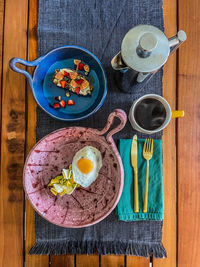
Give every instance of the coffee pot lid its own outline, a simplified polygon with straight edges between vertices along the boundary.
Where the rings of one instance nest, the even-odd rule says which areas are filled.
[[[146,73],[154,71],[160,68],[166,61],[169,55],[170,51],[169,43],[168,39],[162,31],[156,27],[151,25],[139,25],[129,30],[125,36],[122,42],[121,51],[122,58],[125,64],[129,67],[136,71]]]

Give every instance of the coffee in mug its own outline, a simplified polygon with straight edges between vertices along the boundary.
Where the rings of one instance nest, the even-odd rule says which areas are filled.
[[[148,94],[143,96],[134,102],[130,110],[129,115],[129,119],[133,128],[141,132],[145,133],[150,134],[161,131],[163,129],[167,126],[172,117],[183,117],[185,112],[181,111],[171,111],[171,108],[167,101],[162,97],[158,95],[154,94]]]

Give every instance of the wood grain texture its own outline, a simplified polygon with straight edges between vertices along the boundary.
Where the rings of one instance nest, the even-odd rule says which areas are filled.
[[[126,266],[129,267],[149,267],[149,258],[138,257],[134,256],[127,256],[127,262]]]
[[[24,158],[25,134],[25,82],[24,77],[12,71],[9,67],[9,60],[13,57],[18,56],[26,59],[27,49],[27,24],[28,4],[28,0],[10,0],[5,2],[4,34],[3,53],[3,70],[2,93],[2,101],[3,105],[2,112],[2,119],[1,123],[2,127],[1,136],[1,153],[0,208],[0,266],[14,267],[23,266],[24,259],[23,256],[23,212],[24,196],[22,188],[22,177]]]
[[[153,267],[176,267],[176,242],[177,238],[176,225],[176,145],[175,124],[175,120],[172,120],[168,126],[164,131],[163,138],[163,177],[164,199],[164,215],[163,238],[163,244],[166,249],[168,254],[168,258],[164,259],[157,259],[153,258]],[[164,96],[171,106],[173,111],[176,106],[176,63],[176,53],[169,56],[169,58],[164,68],[163,85],[163,90]],[[164,15],[165,33],[167,37],[171,37],[175,35],[177,31],[177,6],[176,1],[172,0],[167,0],[169,1],[164,1],[163,6]]]
[[[3,40],[4,24],[4,10],[5,12],[4,5],[4,1],[0,1],[0,99],[2,99],[2,75],[3,59]],[[0,119],[1,117],[1,100],[0,102]],[[0,131],[0,137],[1,135],[1,130]],[[1,125],[0,124],[0,129],[1,129]],[[1,148],[1,143],[0,146]]]
[[[105,255],[101,256],[101,267],[124,267],[124,256],[112,255]]]
[[[34,215],[35,213],[33,209],[28,200],[26,200],[26,229],[25,252],[25,257],[26,267],[49,267],[49,257],[46,255],[28,255],[29,250],[35,243],[35,232]],[[27,102],[28,104],[26,108],[27,112],[27,120],[26,151],[26,156],[31,149],[35,145],[36,139],[35,131],[36,123],[36,105],[31,91],[30,86],[28,86],[27,97]],[[28,44],[29,48],[29,52],[28,59],[33,61],[37,56],[37,22],[38,4],[38,0],[29,0],[29,26],[28,24],[29,37]]]
[[[53,256],[52,254],[51,259],[51,267],[74,267],[74,256],[72,255],[63,255]],[[81,265],[81,267],[83,266],[85,265]]]
[[[97,255],[76,255],[76,267],[99,267],[99,256]]]
[[[178,163],[178,267],[200,267],[200,229],[199,225],[200,219],[200,151],[200,72],[199,64],[200,52],[199,48],[200,38],[199,30],[200,28],[200,4],[199,0],[188,1],[184,0],[179,0],[178,17],[179,28],[185,30],[188,36],[188,39],[179,51],[178,64],[178,92],[177,96],[178,108],[185,111],[185,117],[178,120],[177,137],[177,141],[178,145],[177,149]]]

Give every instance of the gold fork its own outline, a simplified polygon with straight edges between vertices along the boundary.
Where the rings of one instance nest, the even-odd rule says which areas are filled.
[[[149,181],[148,183],[149,177],[149,161],[152,157],[153,153],[153,139],[147,139],[146,137],[143,149],[143,157],[146,159],[147,163],[146,175],[145,188],[144,200],[143,211],[145,214],[147,211],[148,195],[148,185]]]

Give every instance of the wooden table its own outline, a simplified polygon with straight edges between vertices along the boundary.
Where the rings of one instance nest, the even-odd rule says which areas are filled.
[[[10,70],[9,65],[10,58],[17,56],[31,61],[37,57],[37,0],[0,0],[0,64],[1,120],[1,172],[0,195],[0,267],[16,267],[25,265],[27,267],[76,267],[101,267],[145,267],[149,266],[149,259],[132,256],[101,256],[95,255],[89,256],[83,255],[43,256],[28,255],[28,251],[34,243],[34,213],[29,203],[24,197],[22,185],[22,174],[25,157],[35,143],[36,107],[31,91],[24,77]],[[199,45],[200,39],[199,29],[200,25],[200,2],[196,0],[189,1],[185,0],[164,0],[164,12],[166,35],[171,38],[179,28],[185,30],[188,36],[187,42],[183,44],[178,52],[170,57],[164,69],[164,95],[173,108],[185,109],[185,117],[176,121],[172,121],[164,133],[163,140],[164,195],[165,210],[164,219],[163,242],[168,252],[168,259],[153,259],[153,267],[200,267],[200,228],[198,222],[200,218],[200,181],[198,164],[200,160],[200,123],[200,96],[199,92],[200,82],[200,68],[198,64],[200,53]]]

